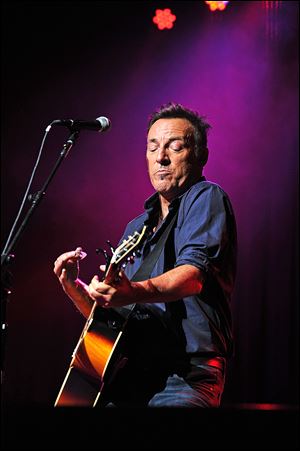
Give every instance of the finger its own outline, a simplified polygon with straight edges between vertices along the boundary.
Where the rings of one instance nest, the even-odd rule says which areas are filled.
[[[94,295],[97,294],[95,293],[101,294],[101,291],[99,291],[99,279],[97,275],[92,278],[88,287],[89,292]]]
[[[99,305],[102,305],[105,301],[106,303],[107,299],[105,299],[107,295],[103,294],[105,293],[100,293],[91,283],[88,287],[88,291],[91,298],[99,303]]]
[[[100,267],[99,267],[102,272],[105,272],[106,270],[106,265],[100,265]]]
[[[100,296],[102,297],[96,296],[93,298],[97,303],[100,307],[105,308],[109,308],[111,307],[110,296],[104,295]]]
[[[57,274],[59,278],[60,283],[64,286],[64,284],[69,282],[71,279],[74,283],[74,280],[72,278],[70,279],[68,272],[64,267],[61,271],[60,275],[58,274]]]
[[[54,266],[58,268],[67,263],[75,263],[80,260],[84,259],[87,255],[87,253],[81,250],[83,249],[79,247],[74,251],[67,252],[59,256],[54,263]]]
[[[81,247],[77,247],[75,251],[75,257],[81,260],[85,258],[87,255],[87,253],[83,251]]]
[[[64,269],[63,268],[59,277],[59,281],[62,283],[67,280],[67,272],[65,268]]]
[[[118,277],[120,281],[126,281],[124,282],[128,281],[129,283],[129,280],[126,275],[124,271],[122,270],[120,270],[118,274]]]
[[[72,262],[76,262],[78,258],[75,255],[75,251],[71,251],[63,254],[56,259],[54,263],[54,265],[55,267],[59,267],[66,263],[68,261]]]
[[[98,289],[99,292],[104,292],[110,289],[111,289],[112,285],[110,285],[104,282],[99,280],[99,276],[97,275],[95,275],[91,280],[90,284],[96,289]]]
[[[90,284],[94,287],[96,287],[94,288],[98,287],[99,283],[99,279],[98,275],[95,275],[91,280]]]

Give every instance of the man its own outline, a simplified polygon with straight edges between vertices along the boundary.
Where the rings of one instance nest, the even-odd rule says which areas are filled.
[[[201,172],[208,159],[207,133],[210,126],[196,113],[178,104],[170,103],[162,107],[149,118],[147,142],[147,160],[149,176],[156,193],[145,202],[145,212],[127,224],[122,240],[146,224],[148,231],[147,238],[133,264],[120,271],[117,278],[111,281],[101,281],[96,274],[88,285],[78,279],[78,262],[85,256],[81,248],[63,254],[56,260],[54,270],[64,290],[84,316],[88,317],[94,302],[103,309],[120,309],[135,305],[128,322],[127,363],[115,376],[103,398],[102,405],[117,406],[180,407],[219,407],[224,387],[227,360],[232,354],[233,344],[231,326],[230,302],[235,276],[236,254],[236,229],[234,216],[228,196],[218,185],[207,181]],[[153,255],[161,237],[164,246],[154,262],[147,277],[133,277],[145,258]]]

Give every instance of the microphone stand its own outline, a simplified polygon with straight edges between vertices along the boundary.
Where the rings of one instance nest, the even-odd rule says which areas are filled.
[[[5,343],[7,335],[6,310],[9,296],[11,293],[11,273],[8,268],[15,256],[11,253],[16,243],[20,237],[33,213],[43,198],[46,193],[47,188],[53,178],[64,158],[66,158],[70,150],[73,146],[79,134],[79,130],[70,131],[72,132],[61,150],[59,157],[41,189],[34,194],[28,196],[28,200],[31,201],[31,205],[20,226],[6,250],[1,256],[1,331],[2,335],[1,340],[1,387],[4,380],[4,365]]]

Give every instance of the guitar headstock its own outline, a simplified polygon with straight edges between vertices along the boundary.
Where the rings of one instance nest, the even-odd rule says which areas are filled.
[[[145,236],[147,227],[145,225],[140,232],[135,231],[133,235],[129,235],[127,239],[123,240],[123,241],[115,250],[110,261],[110,263],[105,276],[105,282],[108,283],[113,280],[116,274],[123,265],[124,268],[130,259],[134,258],[134,254],[138,249],[139,244],[141,243]]]
[[[129,235],[127,239],[122,242],[115,250],[111,260],[111,264],[114,264],[119,266],[128,259],[128,257],[132,256],[134,250],[138,248],[138,246],[142,240],[145,235],[146,230],[146,226],[144,226],[141,232],[139,232],[135,231],[133,235]]]

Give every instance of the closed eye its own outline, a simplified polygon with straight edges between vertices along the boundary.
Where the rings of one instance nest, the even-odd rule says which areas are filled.
[[[184,148],[184,144],[182,142],[174,141],[170,143],[169,148],[174,151],[179,151],[183,149]]]
[[[158,148],[158,146],[154,144],[152,144],[148,146],[147,149],[148,152],[155,152]]]
[[[168,141],[164,146],[165,149],[170,149],[173,151],[178,152],[185,148],[185,143],[182,139],[174,138]],[[155,140],[148,142],[147,149],[148,152],[153,152],[157,151],[160,147],[159,143]]]
[[[181,139],[176,138],[171,140],[170,140],[168,144],[168,148],[169,148],[174,151],[180,151],[185,148],[185,144],[183,140]]]

